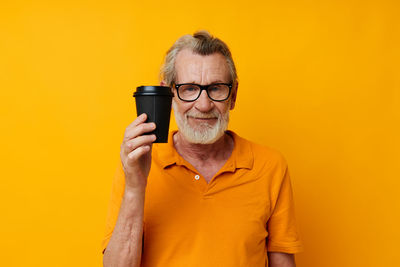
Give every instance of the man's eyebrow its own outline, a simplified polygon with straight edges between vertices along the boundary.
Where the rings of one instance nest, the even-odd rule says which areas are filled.
[[[224,81],[220,80],[215,80],[210,83],[209,84],[223,83],[226,83]]]
[[[220,80],[216,80],[212,82],[207,84],[207,85],[219,83],[226,83],[224,81]],[[190,84],[199,84],[197,82],[193,81],[189,82],[186,83]]]

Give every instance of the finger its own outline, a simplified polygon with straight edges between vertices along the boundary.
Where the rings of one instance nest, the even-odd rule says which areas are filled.
[[[145,113],[143,113],[139,115],[131,124],[126,127],[126,129],[130,129],[133,128],[141,123],[145,122],[147,119],[147,114]]]
[[[149,152],[151,148],[150,149],[150,145],[147,145],[139,147],[138,148],[128,154],[127,157],[128,164],[135,162],[142,156]]]
[[[125,133],[124,140],[125,141],[129,140],[138,136],[140,136],[144,134],[145,133],[153,131],[156,127],[155,123],[153,122],[149,123],[142,123],[131,129],[127,129]]]
[[[128,154],[134,150],[141,146],[148,145],[149,145],[155,141],[156,140],[156,136],[153,134],[151,135],[143,135],[129,140],[124,143],[123,144],[123,150],[125,154]]]

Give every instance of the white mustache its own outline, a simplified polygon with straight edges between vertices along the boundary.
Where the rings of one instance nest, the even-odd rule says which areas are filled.
[[[203,118],[207,119],[208,118],[215,118],[215,119],[219,118],[219,114],[217,112],[213,111],[212,111],[208,113],[196,112],[198,111],[191,110],[186,113],[186,117]]]

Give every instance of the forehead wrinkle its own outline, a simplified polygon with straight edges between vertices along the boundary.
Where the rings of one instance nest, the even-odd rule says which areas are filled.
[[[181,83],[197,83],[203,85],[209,84],[217,82],[224,82],[225,78],[229,80],[229,70],[225,59],[222,55],[218,54],[214,54],[205,56],[199,55],[187,50],[183,50],[178,54],[177,59],[179,58],[179,70],[177,68],[177,79]],[[179,80],[184,76],[186,78],[183,80]],[[178,75],[180,70],[180,75]]]
[[[199,83],[201,84],[203,77],[204,63],[201,61],[197,61],[196,59],[196,62],[191,62],[190,66],[188,69],[190,73],[192,79],[192,83]]]

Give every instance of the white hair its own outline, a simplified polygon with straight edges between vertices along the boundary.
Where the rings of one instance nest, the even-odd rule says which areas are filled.
[[[221,40],[212,36],[209,32],[205,31],[199,31],[191,35],[187,34],[179,38],[174,44],[168,51],[165,58],[164,63],[160,71],[160,79],[164,81],[166,85],[171,87],[176,79],[175,63],[176,59],[178,53],[184,49],[189,49],[197,54],[204,55],[210,55],[216,53],[222,54],[225,58],[230,71],[231,79],[233,84],[237,83],[237,73],[233,59],[230,51],[227,45]]]

